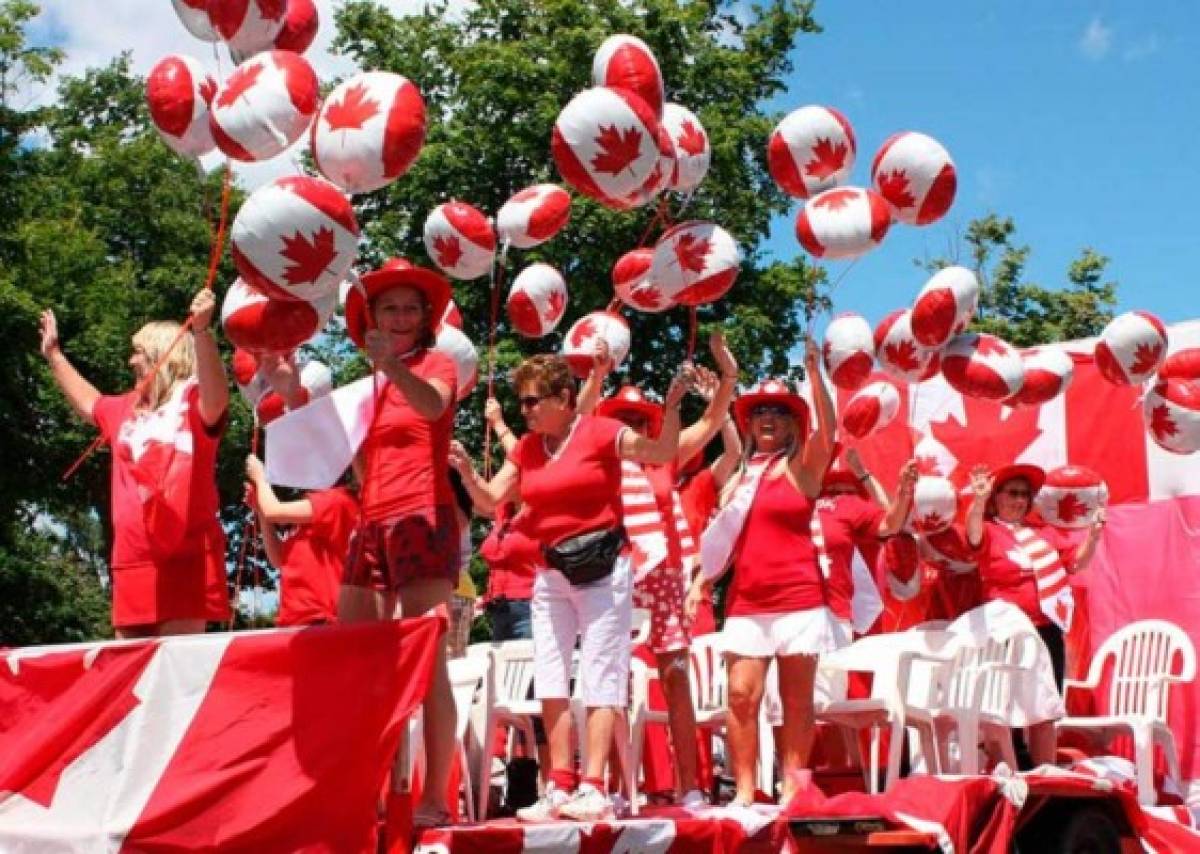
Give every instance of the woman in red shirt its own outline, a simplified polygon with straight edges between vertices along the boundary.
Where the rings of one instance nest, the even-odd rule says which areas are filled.
[[[368,434],[354,463],[360,470],[361,519],[350,545],[339,605],[339,620],[348,622],[422,614],[436,606],[447,606],[457,581],[460,561],[460,541],[447,462],[456,400],[456,367],[449,357],[433,349],[435,325],[444,313],[452,292],[448,281],[439,274],[395,258],[376,271],[361,276],[361,285],[348,292],[345,314],[348,334],[384,377],[375,394],[376,405]],[[427,775],[414,816],[415,826],[428,827],[446,823],[450,818],[446,797],[454,740],[456,714],[447,672],[445,635],[440,640],[432,684],[423,712]]]
[[[832,401],[820,373],[820,352],[810,338],[806,343],[805,365],[817,411],[817,429],[809,436],[807,403],[781,381],[766,381],[734,402],[734,414],[747,440],[749,460],[738,481],[726,490],[729,500],[705,533],[703,573],[689,591],[689,612],[710,595],[711,583],[732,564],[734,574],[728,595],[723,641],[728,663],[729,743],[739,806],[754,803],[758,743],[758,717],[769,660],[777,659],[783,715],[780,754],[784,773],[783,798],[790,799],[796,784],[795,773],[807,763],[814,735],[814,684],[818,654],[850,642],[850,627],[833,612],[830,585],[818,562],[812,534],[812,518],[825,473],[834,454],[836,424]]]
[[[111,511],[113,530],[113,549],[110,567],[113,587],[113,624],[118,638],[204,632],[206,622],[228,620],[230,611],[225,572],[225,537],[217,516],[219,502],[215,479],[216,452],[226,424],[229,394],[225,372],[210,327],[215,305],[213,292],[204,289],[191,301],[192,327],[179,341],[141,396],[136,390],[117,396],[104,396],[74,368],[60,348],[55,315],[47,309],[41,316],[41,351],[74,413],[98,427],[112,449]],[[140,388],[180,332],[179,323],[154,321],[143,326],[132,339],[133,351],[128,363]]]
[[[966,541],[978,554],[983,601],[1004,600],[1020,608],[1034,625],[1050,653],[1055,682],[1061,692],[1065,668],[1064,629],[1069,624],[1071,607],[1069,575],[1084,570],[1091,560],[1104,526],[1104,515],[1101,509],[1078,548],[1049,525],[1036,525],[1029,517],[1034,497],[1044,482],[1045,474],[1038,466],[1017,464],[1004,467],[992,474],[985,466],[976,466],[971,473],[972,501],[965,520]],[[1035,765],[1055,762],[1056,738],[1052,719],[1028,726],[1030,756]]]
[[[614,810],[603,792],[603,771],[613,737],[614,723],[627,704],[632,610],[629,547],[625,542],[608,575],[591,582],[572,581],[559,569],[542,568],[535,581],[532,608],[535,655],[535,691],[542,703],[551,756],[550,782],[541,801],[517,814],[524,820],[548,820],[559,816],[583,820],[611,819]],[[622,542],[621,460],[667,464],[676,455],[679,433],[679,405],[690,377],[682,371],[667,391],[662,430],[656,439],[639,435],[617,420],[576,412],[576,385],[564,357],[540,354],[524,361],[512,375],[528,429],[489,484],[475,484],[495,504],[521,498],[525,533],[540,544],[550,562],[554,548],[566,550],[581,536],[609,531],[612,542]],[[587,714],[587,762],[582,783],[576,790],[571,765],[568,688],[575,637],[580,637],[580,675]]]

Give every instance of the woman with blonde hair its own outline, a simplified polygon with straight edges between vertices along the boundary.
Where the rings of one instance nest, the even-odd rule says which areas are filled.
[[[110,566],[113,594],[113,622],[118,638],[203,632],[206,622],[228,620],[230,612],[225,573],[225,538],[217,516],[219,501],[215,479],[216,450],[226,425],[229,393],[225,372],[210,326],[216,302],[210,290],[201,290],[191,303],[192,327],[180,337],[180,324],[164,321],[147,323],[133,337],[129,365],[135,377],[135,390],[119,395],[103,395],[75,369],[60,347],[55,313],[47,309],[41,316],[41,351],[74,413],[98,428],[112,450],[111,511],[114,546]]]

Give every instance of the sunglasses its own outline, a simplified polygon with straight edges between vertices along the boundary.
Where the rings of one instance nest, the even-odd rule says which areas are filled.
[[[552,393],[544,395],[532,395],[519,397],[518,402],[519,406],[522,410],[535,408],[542,400],[558,396]]]
[[[768,415],[780,417],[792,415],[791,411],[788,407],[778,404],[759,404],[750,409],[750,416],[753,417]]]
[[[1032,494],[1030,490],[1012,489],[1005,489],[998,492],[998,494],[1016,498],[1030,498]]]

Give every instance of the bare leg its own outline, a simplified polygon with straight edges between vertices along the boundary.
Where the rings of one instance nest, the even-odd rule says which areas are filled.
[[[613,743],[613,735],[616,717],[620,712],[615,706],[588,707],[586,720],[587,762],[583,777],[602,778],[609,754],[609,750]]]
[[[1048,721],[1031,725],[1026,729],[1028,746],[1031,759],[1035,766],[1046,764],[1053,765],[1056,759],[1057,739],[1053,721]]]
[[[343,584],[340,588],[338,606],[338,621],[344,623],[352,623],[381,620],[389,616],[394,610],[395,597],[377,591],[368,587]]]
[[[781,803],[787,803],[795,792],[797,772],[808,765],[815,732],[814,685],[818,657],[814,655],[778,656],[780,696],[783,709],[783,724],[779,750],[782,768],[783,782]]]
[[[151,637],[155,636],[155,625],[129,625],[131,626],[114,627],[114,634],[117,639],[137,639]]]
[[[178,619],[164,621],[156,625],[151,633],[158,636],[168,636],[194,634],[201,634],[205,632],[206,621],[202,619]]]
[[[569,698],[545,698],[541,700],[543,720],[547,739],[548,769],[543,769],[543,776],[548,779],[548,770],[569,770],[572,766],[572,756],[570,736],[571,726],[571,716],[569,712]]]
[[[769,660],[765,658],[748,657],[728,654],[728,702],[729,706],[728,735],[731,764],[736,786],[736,797],[742,802],[753,803],[757,785],[756,771],[758,756],[758,716],[763,694],[765,677]]]
[[[681,650],[657,655],[660,681],[665,695],[668,713],[668,720],[676,767],[676,779],[680,796],[698,787],[696,732],[695,716],[691,698],[688,669],[689,657],[687,650]]]

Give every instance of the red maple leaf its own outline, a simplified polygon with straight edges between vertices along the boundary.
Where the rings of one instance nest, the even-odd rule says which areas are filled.
[[[593,141],[602,150],[592,158],[591,165],[596,172],[617,175],[637,159],[641,150],[642,132],[636,128],[630,128],[622,132],[614,125],[600,127],[600,133]]]
[[[435,237],[433,247],[436,254],[438,265],[444,269],[451,269],[457,266],[463,255],[463,251],[458,238],[454,235],[441,234]]]
[[[1168,407],[1164,404],[1160,404],[1152,409],[1150,427],[1157,439],[1162,443],[1179,432],[1176,424],[1171,417]]]
[[[326,110],[324,116],[330,130],[361,129],[365,122],[379,113],[380,106],[378,102],[368,97],[369,89],[365,84],[361,83],[348,87],[341,101],[330,104]]]
[[[834,144],[830,139],[820,137],[812,149],[813,158],[804,167],[805,174],[818,180],[823,180],[833,175],[844,167],[848,149],[845,143]]]
[[[1135,359],[1130,369],[1130,373],[1135,376],[1148,374],[1155,370],[1162,352],[1162,344],[1156,344],[1142,343],[1137,346],[1135,353]]]
[[[596,332],[596,326],[594,321],[590,318],[586,318],[577,325],[571,335],[570,339],[572,346],[578,348],[582,346],[584,342]]]
[[[934,437],[955,458],[956,464],[950,475],[969,472],[973,466],[980,463],[996,466],[1013,462],[1043,433],[1039,425],[1040,409],[1036,407],[1022,407],[1008,411],[1005,418],[1002,403],[963,396],[961,400],[964,416],[961,422],[955,414],[943,421],[930,423],[929,427]]]
[[[1074,493],[1068,493],[1059,500],[1057,509],[1057,513],[1062,522],[1066,523],[1070,523],[1084,516],[1088,511],[1088,506],[1079,500],[1079,499]]]
[[[690,156],[703,154],[707,146],[707,140],[705,132],[688,119],[681,125],[681,132],[676,141],[677,145]]]
[[[853,189],[838,189],[825,192],[817,199],[812,203],[816,207],[826,208],[831,211],[836,211],[846,206],[852,201],[858,198],[859,192]]]
[[[549,296],[547,300],[547,307],[543,314],[544,320],[548,323],[553,323],[560,317],[565,307],[566,299],[564,294],[560,291],[554,291]]]
[[[921,366],[921,362],[916,345],[909,339],[887,344],[884,348],[884,361],[907,373],[918,370]]]
[[[334,232],[330,228],[322,227],[310,237],[298,231],[290,238],[283,236],[284,247],[279,254],[293,263],[284,272],[285,279],[292,285],[315,282],[327,269],[337,254]]]
[[[217,99],[216,106],[220,108],[228,107],[235,103],[237,99],[243,95],[254,86],[264,67],[262,62],[250,64],[244,64],[238,68],[225,84]]]
[[[891,170],[893,171],[880,173],[876,179],[881,194],[893,205],[899,208],[907,208],[916,205],[916,199],[909,191],[909,180],[904,170]]]
[[[690,233],[684,233],[675,243],[673,248],[681,268],[696,273],[702,273],[705,267],[705,261],[711,249],[711,241],[697,237]]]
[[[942,474],[940,462],[937,457],[930,455],[919,455],[915,457],[918,474],[921,476],[939,476]]]
[[[947,523],[945,517],[937,513],[932,512],[920,517],[915,518],[913,524],[915,529],[922,532],[932,532],[944,526]]]
[[[984,356],[998,354],[1002,355],[1008,353],[1008,347],[999,339],[994,336],[985,335],[981,335],[977,342],[976,349],[977,355]]]

